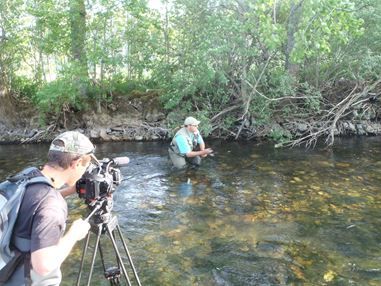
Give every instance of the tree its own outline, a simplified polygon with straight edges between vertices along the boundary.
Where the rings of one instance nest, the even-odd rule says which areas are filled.
[[[73,70],[75,74],[75,79],[81,96],[84,97],[87,95],[87,82],[89,77],[88,74],[87,58],[86,53],[86,11],[85,4],[84,0],[70,0],[70,16],[71,54],[73,62],[72,63],[75,67]]]
[[[23,12],[23,8],[22,1],[11,1],[5,0],[0,2],[0,51],[1,49],[0,58],[0,123],[15,123],[17,122],[11,115],[15,113],[15,106],[11,94],[11,85],[18,67],[21,61],[24,46],[23,43],[23,33],[17,29],[21,24],[21,16]]]

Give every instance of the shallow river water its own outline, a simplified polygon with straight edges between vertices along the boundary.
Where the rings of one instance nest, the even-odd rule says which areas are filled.
[[[214,157],[206,158],[200,168],[173,172],[167,158],[166,143],[135,143],[129,142],[98,144],[96,154],[98,158],[126,156],[130,157],[130,164],[120,168],[124,179],[114,194],[114,205],[111,213],[117,217],[142,285],[297,285],[381,285],[381,138],[369,138],[336,140],[336,146],[330,150],[319,148],[308,150],[302,148],[286,149],[274,149],[271,144],[263,144],[213,141],[208,143],[216,152]],[[10,145],[0,147],[1,179],[25,166],[43,164],[49,145]],[[75,285],[80,263],[82,246],[80,242],[63,265],[63,285]],[[74,195],[69,201],[70,214],[69,221],[87,214],[86,204]],[[104,260],[107,266],[116,266],[113,248],[108,237],[105,233],[101,238]],[[104,277],[100,255],[97,255],[91,285],[111,285]],[[91,261],[85,260],[83,286]],[[92,253],[94,235],[87,250]],[[118,248],[126,259],[122,246],[118,243]],[[137,285],[130,272],[131,285]]]

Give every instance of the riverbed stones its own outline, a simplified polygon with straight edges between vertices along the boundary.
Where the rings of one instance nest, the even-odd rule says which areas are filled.
[[[109,135],[107,134],[107,130],[103,128],[104,129],[100,129],[99,133],[99,137],[104,141],[110,141],[111,139]]]

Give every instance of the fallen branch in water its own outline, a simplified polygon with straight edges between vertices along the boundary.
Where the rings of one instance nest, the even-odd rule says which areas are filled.
[[[369,96],[370,92],[378,87],[381,82],[381,78],[369,86],[365,86],[361,91],[357,92],[360,84],[356,84],[355,86],[347,96],[328,110],[325,110],[320,118],[313,120],[305,134],[307,135],[302,136],[295,140],[290,140],[279,145],[285,147],[291,147],[304,144],[308,147],[314,146],[319,138],[326,135],[325,143],[329,146],[333,145],[335,137],[335,133],[337,130],[337,125],[338,121],[344,118],[348,115],[353,112],[352,108],[360,104],[365,105],[369,102],[371,96]],[[369,108],[366,105],[365,108]]]
[[[46,128],[47,129],[41,130],[35,133],[32,137],[25,139],[21,141],[21,144],[25,144],[33,142],[37,142],[42,138],[49,132],[53,131],[55,129],[56,125],[57,124],[51,124],[51,125]]]

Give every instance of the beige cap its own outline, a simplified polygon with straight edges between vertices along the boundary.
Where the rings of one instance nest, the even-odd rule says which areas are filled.
[[[200,121],[199,121],[193,117],[187,117],[184,122],[184,124],[185,126],[190,125],[199,125]]]

